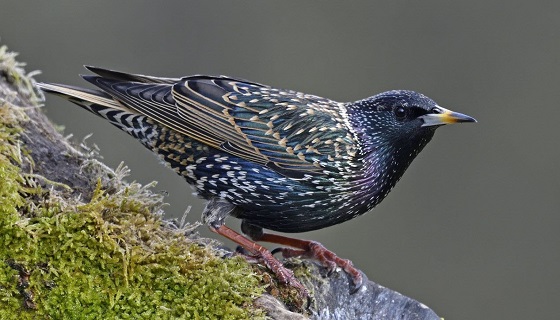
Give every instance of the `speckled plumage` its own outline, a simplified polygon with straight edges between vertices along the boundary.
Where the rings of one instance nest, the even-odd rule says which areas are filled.
[[[445,123],[475,121],[470,117],[441,108],[431,99],[413,91],[390,91],[351,103],[342,103],[315,96],[222,76],[192,76],[178,79],[141,76],[89,67],[98,76],[82,76],[101,90],[91,90],[61,85],[41,84],[43,90],[64,96],[73,102],[102,117],[137,139],[195,187],[198,194],[205,199],[228,202],[237,208],[231,213],[253,228],[263,228],[285,232],[299,232],[319,229],[343,222],[366,212],[384,199],[415,157],[430,140],[436,128]]]

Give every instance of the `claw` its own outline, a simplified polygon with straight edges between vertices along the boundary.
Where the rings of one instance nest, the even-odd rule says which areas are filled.
[[[362,272],[355,268],[350,260],[341,258],[331,251],[327,249],[320,243],[313,241],[295,239],[273,234],[264,233],[260,235],[259,240],[282,244],[292,246],[298,249],[282,247],[272,250],[272,254],[281,252],[284,257],[301,257],[314,259],[320,262],[327,270],[327,276],[329,276],[339,267],[345,271],[351,278],[351,293],[356,293],[363,283],[363,277]]]
[[[336,270],[337,268],[337,264],[335,262],[331,261],[326,261],[323,263],[327,270],[327,276],[331,276]]]
[[[307,290],[296,278],[292,270],[286,268],[281,262],[274,258],[271,254],[267,252],[262,254],[261,258],[264,263],[277,277],[280,282],[294,288],[298,291],[298,296],[302,298],[309,298],[309,294]]]
[[[350,294],[353,294],[357,292],[362,287],[365,282],[367,282],[367,278],[360,270],[359,273],[357,277],[355,277],[351,275],[349,276],[352,278],[352,282],[350,284]]]

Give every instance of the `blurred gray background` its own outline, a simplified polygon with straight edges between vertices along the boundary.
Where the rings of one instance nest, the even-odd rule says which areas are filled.
[[[86,64],[151,75],[180,76],[200,73],[231,75],[287,89],[292,89],[349,102],[390,89],[413,89],[427,94],[441,105],[476,117],[480,123],[442,127],[387,199],[371,213],[337,226],[296,236],[317,240],[343,257],[350,258],[370,279],[425,303],[446,319],[557,319],[560,302],[560,185],[558,123],[560,119],[560,2],[498,1],[426,1],[301,2],[221,1],[94,1],[0,1],[0,42],[21,53],[19,59],[28,63],[27,70],[42,70],[39,80],[87,86],[78,76]],[[198,220],[204,202],[191,197],[191,190],[181,178],[159,164],[157,159],[130,137],[96,117],[60,99],[49,97],[44,112],[78,141],[91,132],[89,143],[97,143],[106,162],[115,168],[122,160],[133,170],[129,179],[145,183],[158,180],[157,190],[168,191],[166,216],[178,217],[192,204],[189,222]],[[230,225],[240,224],[234,219],[229,220]]]

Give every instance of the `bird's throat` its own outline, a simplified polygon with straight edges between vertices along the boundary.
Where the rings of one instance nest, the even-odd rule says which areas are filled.
[[[355,201],[359,201],[362,206],[360,211],[364,213],[372,209],[383,200],[402,177],[404,173],[414,159],[425,146],[430,139],[420,139],[417,141],[411,141],[411,143],[398,145],[389,143],[377,145],[375,148],[370,148],[361,159],[363,165],[361,178],[357,179],[354,191],[360,196]]]

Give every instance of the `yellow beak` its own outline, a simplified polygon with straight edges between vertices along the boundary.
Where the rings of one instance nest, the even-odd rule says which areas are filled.
[[[436,112],[428,114],[418,117],[424,121],[422,127],[443,125],[464,122],[477,122],[475,119],[467,115],[452,111],[441,107],[436,107]]]

